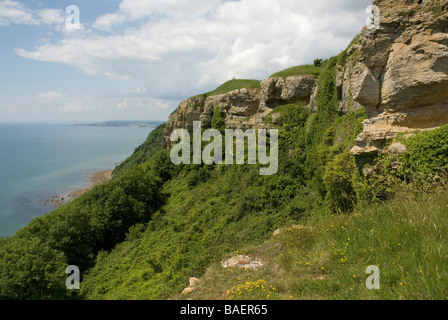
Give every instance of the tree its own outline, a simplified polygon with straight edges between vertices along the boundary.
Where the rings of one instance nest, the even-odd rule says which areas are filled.
[[[315,59],[314,62],[314,66],[318,67],[322,66],[323,60],[324,59]]]
[[[65,282],[67,275],[65,272],[67,264],[64,254],[57,250],[50,248],[47,244],[36,237],[24,238],[16,236],[6,240],[0,248],[0,299],[9,299],[13,300],[18,299],[36,300],[57,299],[64,299],[68,297]]]

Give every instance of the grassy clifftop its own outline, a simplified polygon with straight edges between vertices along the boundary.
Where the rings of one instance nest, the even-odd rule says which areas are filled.
[[[322,70],[322,66],[308,65],[299,65],[301,66],[297,66],[293,67],[277,72],[270,76],[271,77],[281,77],[286,78],[291,76],[308,75],[314,75],[318,76]]]
[[[214,90],[209,92],[205,94],[207,96],[211,96],[223,94],[236,90],[244,88],[248,89],[255,88],[260,88],[260,81],[256,80],[233,79],[226,82]]]

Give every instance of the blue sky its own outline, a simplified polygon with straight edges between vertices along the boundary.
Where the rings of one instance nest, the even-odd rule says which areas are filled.
[[[70,0],[24,1],[0,0],[0,121],[95,121],[118,120],[167,120],[168,116],[184,98],[213,89],[230,78],[264,79],[278,70],[297,65],[311,63],[317,58],[327,58],[340,52],[363,27],[368,16],[365,11],[371,0],[313,0],[244,0],[234,1],[212,0]],[[69,4],[79,6],[81,29],[69,31],[66,26],[66,8]]]

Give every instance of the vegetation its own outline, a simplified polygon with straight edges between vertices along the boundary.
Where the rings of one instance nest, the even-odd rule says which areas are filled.
[[[318,65],[312,64],[314,65],[302,65],[289,68],[278,72],[270,76],[273,77],[281,77],[286,78],[291,76],[306,75],[314,75],[318,76],[321,72],[322,68],[321,69],[322,64]]]
[[[324,59],[315,59],[314,62],[314,66],[318,67],[322,66],[323,60]]]
[[[254,256],[265,262],[265,267],[259,270],[236,268],[225,269],[216,263],[204,274],[198,287],[188,298],[194,299],[238,299],[253,300],[264,299],[305,300],[309,299],[354,300],[444,300],[448,298],[447,289],[448,247],[446,243],[448,194],[446,192],[419,199],[404,193],[388,203],[375,205],[368,208],[360,207],[351,214],[332,215],[311,217],[301,225],[289,225],[282,229],[281,233],[258,246],[250,246],[239,249],[238,253]],[[379,290],[367,290],[366,282],[371,273],[366,273],[367,266],[379,267]],[[185,296],[177,295],[177,299],[185,299]]]
[[[443,10],[442,5],[440,4],[436,4],[432,6],[429,10],[434,14],[437,16],[441,14]]]
[[[161,141],[166,124],[161,124],[155,129],[154,129],[143,144],[136,148],[132,156],[127,159],[116,167],[112,174],[113,177],[115,177],[125,170],[140,164],[146,161],[152,157],[155,153],[161,149],[160,141]]]
[[[319,71],[316,113],[296,104],[280,106],[273,110],[283,116],[276,125],[279,131],[279,170],[275,176],[259,176],[259,165],[172,165],[168,151],[159,148],[163,125],[152,132],[146,142],[124,163],[115,170],[113,180],[97,187],[69,204],[33,221],[14,236],[0,241],[0,299],[151,299],[186,298],[180,294],[191,276],[201,277],[201,284],[190,297],[197,299],[447,299],[447,258],[448,252],[446,210],[448,203],[444,184],[448,160],[448,126],[396,140],[408,148],[404,155],[383,154],[354,158],[349,152],[365,118],[363,109],[341,114],[338,109],[340,103],[335,80],[338,67],[350,61],[357,52],[344,52],[325,61]],[[223,269],[218,263],[238,251],[257,256],[265,262],[265,267],[257,271],[233,268]],[[65,290],[65,269],[69,264],[81,267],[82,279],[80,292]],[[381,290],[367,290],[365,269],[371,265],[379,266],[381,274]],[[213,128],[221,129],[224,115],[215,108],[212,121]],[[238,87],[234,81],[219,90]],[[283,230],[273,238],[277,229]]]
[[[213,113],[212,119],[211,122],[211,126],[213,129],[217,129],[221,131],[224,131],[225,129],[225,114],[222,113],[220,108],[219,107],[215,107]]]
[[[256,88],[260,88],[260,81],[256,80],[255,80],[234,79],[226,82],[214,90],[205,94],[205,96],[211,96],[224,94],[232,91],[245,88],[247,89]]]

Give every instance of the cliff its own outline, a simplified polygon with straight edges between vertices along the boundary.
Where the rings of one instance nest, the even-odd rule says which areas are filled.
[[[364,28],[360,36],[356,62],[348,70],[351,76],[345,78],[343,86],[350,89],[353,101],[365,108],[368,118],[363,124],[365,130],[355,139],[355,146],[350,152],[355,155],[381,151],[387,141],[396,137],[399,133],[433,129],[448,123],[448,1],[412,0],[376,0],[372,3],[380,8],[380,28]]]
[[[336,82],[340,103],[339,111],[343,113],[364,107],[368,118],[363,123],[363,132],[357,136],[351,154],[358,155],[381,151],[386,142],[394,138],[400,133],[409,133],[419,130],[430,130],[448,124],[448,1],[444,0],[374,0],[372,4],[380,8],[379,28],[365,27],[359,35],[346,51],[347,60],[339,64]],[[206,128],[210,126],[214,110],[217,106],[225,117],[226,128],[233,129],[261,128],[266,126],[264,119],[273,111],[276,106],[293,103],[307,105],[312,111],[316,111],[317,105],[315,100],[317,77],[312,75],[284,77],[272,77],[262,81],[259,88],[248,89],[244,88],[219,95],[193,97],[182,102],[175,113],[171,115],[163,135],[162,148],[169,148],[171,144],[169,138],[172,131],[177,128],[183,128],[191,130],[193,121],[201,121]]]
[[[192,130],[194,121],[201,121],[204,127],[210,127],[215,108],[219,108],[225,119],[225,127],[229,129],[243,129],[252,128],[257,129],[266,127],[265,121],[265,117],[272,113],[275,107],[292,103],[299,104],[308,105],[316,83],[317,77],[313,75],[298,75],[300,76],[280,77],[271,77],[262,81],[259,88],[242,88],[222,94],[206,96],[208,95],[202,95],[190,98],[182,101],[177,109],[170,117],[163,134],[162,143],[163,148],[171,148],[170,135],[174,129],[183,129]]]

